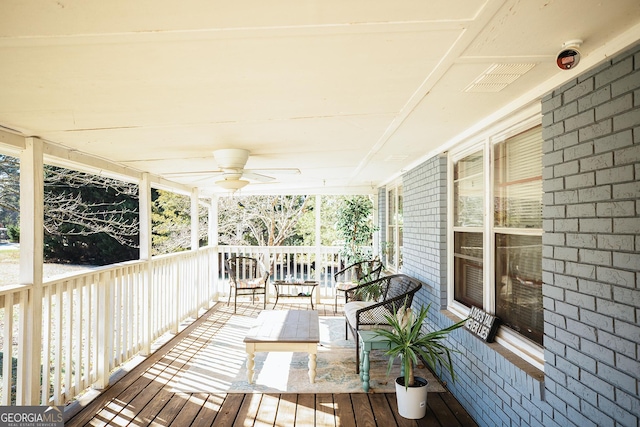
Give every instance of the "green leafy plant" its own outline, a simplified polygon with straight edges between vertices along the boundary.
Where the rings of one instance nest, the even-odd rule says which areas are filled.
[[[345,259],[348,264],[359,262],[371,256],[369,247],[372,241],[372,234],[377,228],[373,223],[373,204],[370,198],[366,196],[355,196],[344,201],[338,210],[337,215],[336,230],[339,236],[344,242],[341,254]]]
[[[378,301],[382,295],[383,291],[382,283],[378,282],[358,289],[354,294],[354,300],[367,301]],[[365,281],[360,283],[366,283]]]
[[[449,333],[463,326],[466,319],[440,330],[429,332],[425,332],[422,327],[431,304],[426,307],[421,306],[419,313],[415,315],[410,307],[402,306],[392,315],[384,315],[392,330],[376,329],[376,333],[386,338],[390,343],[390,349],[384,354],[389,355],[388,374],[391,370],[393,362],[397,357],[401,358],[403,372],[405,379],[404,384],[406,388],[415,385],[414,367],[419,361],[419,357],[423,360],[434,370],[438,367],[447,369],[455,382],[455,376],[452,362],[451,353],[458,351],[451,349],[443,342]]]
[[[7,229],[7,234],[11,242],[19,242],[20,240],[20,230],[19,226],[14,225],[10,225]]]

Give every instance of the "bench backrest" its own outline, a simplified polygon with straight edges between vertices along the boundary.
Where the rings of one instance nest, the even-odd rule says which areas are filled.
[[[377,258],[369,260],[361,261],[350,265],[334,274],[334,278],[336,282],[346,282],[350,281],[358,283],[363,283],[378,279],[379,278],[383,268],[382,262]]]
[[[359,290],[373,286],[380,286],[380,292],[379,297],[375,299],[375,303],[363,306],[357,305],[345,304],[345,314],[348,324],[352,329],[357,330],[364,326],[367,327],[386,325],[386,321],[385,316],[392,315],[400,308],[405,305],[410,307],[413,301],[414,296],[423,285],[420,281],[403,274],[393,274],[395,275],[385,276],[373,281],[358,286]]]
[[[406,304],[407,307],[411,306],[414,295],[421,288],[421,283],[415,279],[403,274],[397,274],[388,277],[387,289],[382,300],[392,302],[387,307],[388,310],[392,312],[396,309]]]

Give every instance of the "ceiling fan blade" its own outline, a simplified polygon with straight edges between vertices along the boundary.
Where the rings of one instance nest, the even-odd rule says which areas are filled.
[[[246,178],[256,180],[262,182],[270,182],[275,181],[275,178],[266,175],[255,173],[254,172],[245,170],[243,174],[242,175],[243,178]]]
[[[261,169],[244,169],[245,173],[247,172],[254,173],[260,173],[281,174],[299,174],[301,173],[300,169],[294,168],[263,168]]]
[[[163,174],[167,176],[178,177],[186,177],[198,175],[208,175],[215,176],[220,174],[224,172],[225,171],[219,170],[209,170],[205,171],[196,171],[174,172],[170,172]]]

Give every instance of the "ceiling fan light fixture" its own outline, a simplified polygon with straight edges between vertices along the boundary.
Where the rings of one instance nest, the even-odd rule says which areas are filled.
[[[224,180],[216,181],[215,184],[227,190],[234,192],[241,189],[250,183],[246,180],[236,179],[226,179]]]
[[[248,150],[231,148],[229,149],[221,149],[213,151],[213,155],[216,162],[221,169],[243,169],[247,161],[250,154]]]

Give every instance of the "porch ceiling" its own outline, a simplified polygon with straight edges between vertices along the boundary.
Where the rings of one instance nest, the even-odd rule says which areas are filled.
[[[198,186],[203,194],[223,191],[204,175],[180,176],[175,173],[216,170],[211,150],[234,147],[251,150],[246,168],[300,168],[301,175],[277,175],[277,184],[249,184],[241,192],[369,192],[426,156],[446,149],[451,143],[496,118],[536,101],[542,94],[640,38],[640,3],[636,0],[455,0],[358,1],[240,0],[230,2],[206,0],[3,0],[0,4],[0,126],[184,184]],[[533,64],[532,69],[498,92],[465,92],[466,88],[493,64]],[[575,70],[559,71],[554,60],[563,42],[583,38],[583,60]]]

